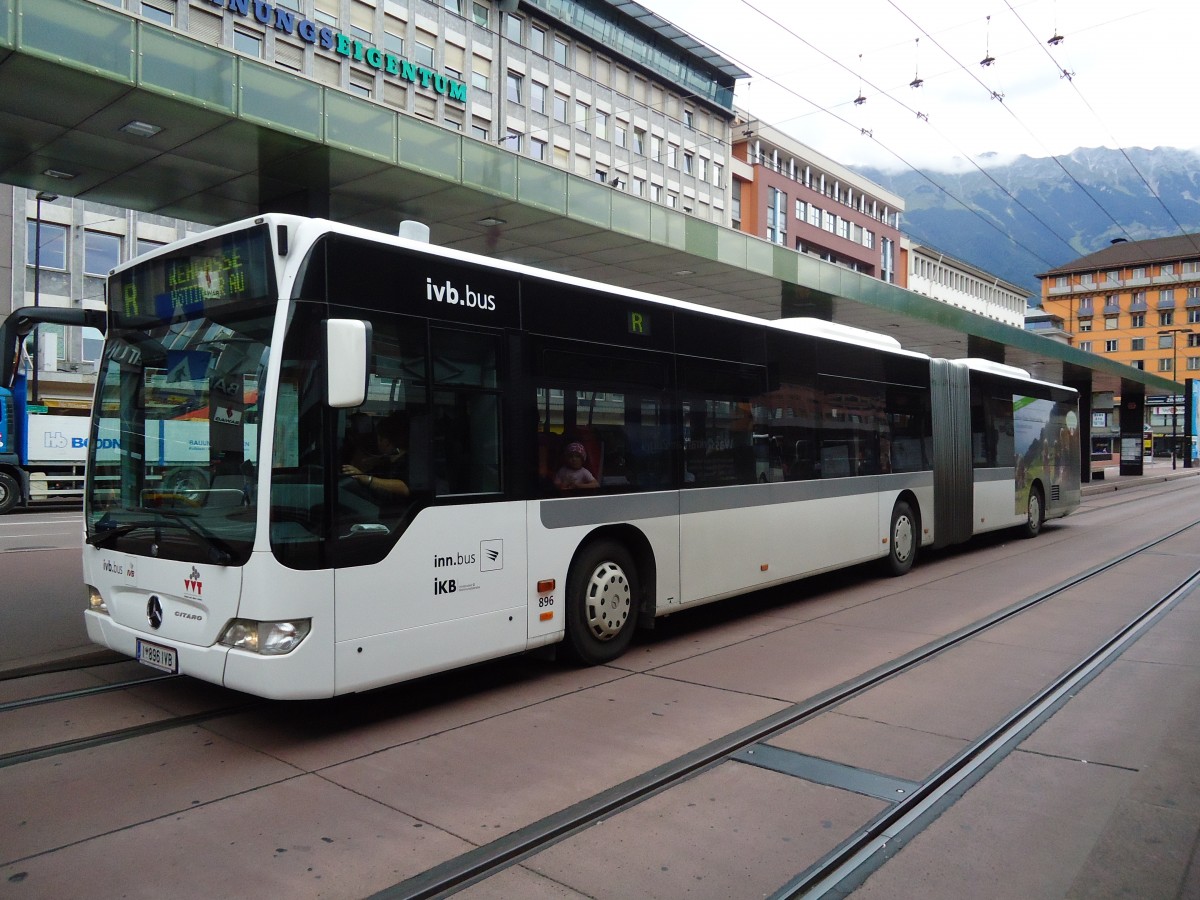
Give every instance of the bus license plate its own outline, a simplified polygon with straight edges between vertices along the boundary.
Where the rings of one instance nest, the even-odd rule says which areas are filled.
[[[177,675],[178,669],[177,655],[175,650],[170,648],[137,639],[137,661],[159,670]]]

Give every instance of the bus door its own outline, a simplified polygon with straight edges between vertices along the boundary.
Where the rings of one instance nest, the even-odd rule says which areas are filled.
[[[761,479],[755,450],[756,411],[768,390],[766,367],[682,356],[678,360],[684,465],[683,488],[680,498],[680,578],[683,603],[738,592],[772,580],[770,552],[773,530],[784,527],[767,481]]]

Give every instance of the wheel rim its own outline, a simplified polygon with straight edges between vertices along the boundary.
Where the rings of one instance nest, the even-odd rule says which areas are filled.
[[[1041,519],[1040,498],[1036,491],[1031,491],[1028,504],[1028,523],[1031,529],[1035,529],[1039,528]]]
[[[613,639],[621,632],[632,611],[632,591],[628,580],[622,568],[614,562],[606,561],[597,566],[587,584],[585,595],[585,618],[588,629],[598,640],[605,641]]]
[[[914,533],[912,520],[908,516],[900,515],[896,521],[893,533],[893,553],[898,562],[905,562],[910,558],[913,549]]]

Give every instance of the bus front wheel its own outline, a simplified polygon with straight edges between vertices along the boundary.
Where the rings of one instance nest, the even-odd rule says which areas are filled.
[[[602,664],[618,658],[629,646],[635,626],[638,597],[637,573],[632,557],[623,545],[610,541],[599,541],[585,547],[574,562],[568,576],[566,599],[565,643],[570,655],[577,661],[586,665]]]
[[[913,566],[917,551],[919,539],[919,528],[918,521],[910,505],[904,501],[897,501],[892,512],[889,531],[889,551],[887,559],[887,569],[894,577],[906,574]]]

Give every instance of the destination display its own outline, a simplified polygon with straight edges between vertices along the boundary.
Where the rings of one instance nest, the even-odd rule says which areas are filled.
[[[270,262],[270,242],[268,230],[265,226],[230,234],[188,246],[174,253],[153,259],[119,274],[110,280],[109,295],[110,314],[114,326],[140,327],[150,321],[167,322],[203,317],[222,306],[247,300],[274,296],[274,274]]]

